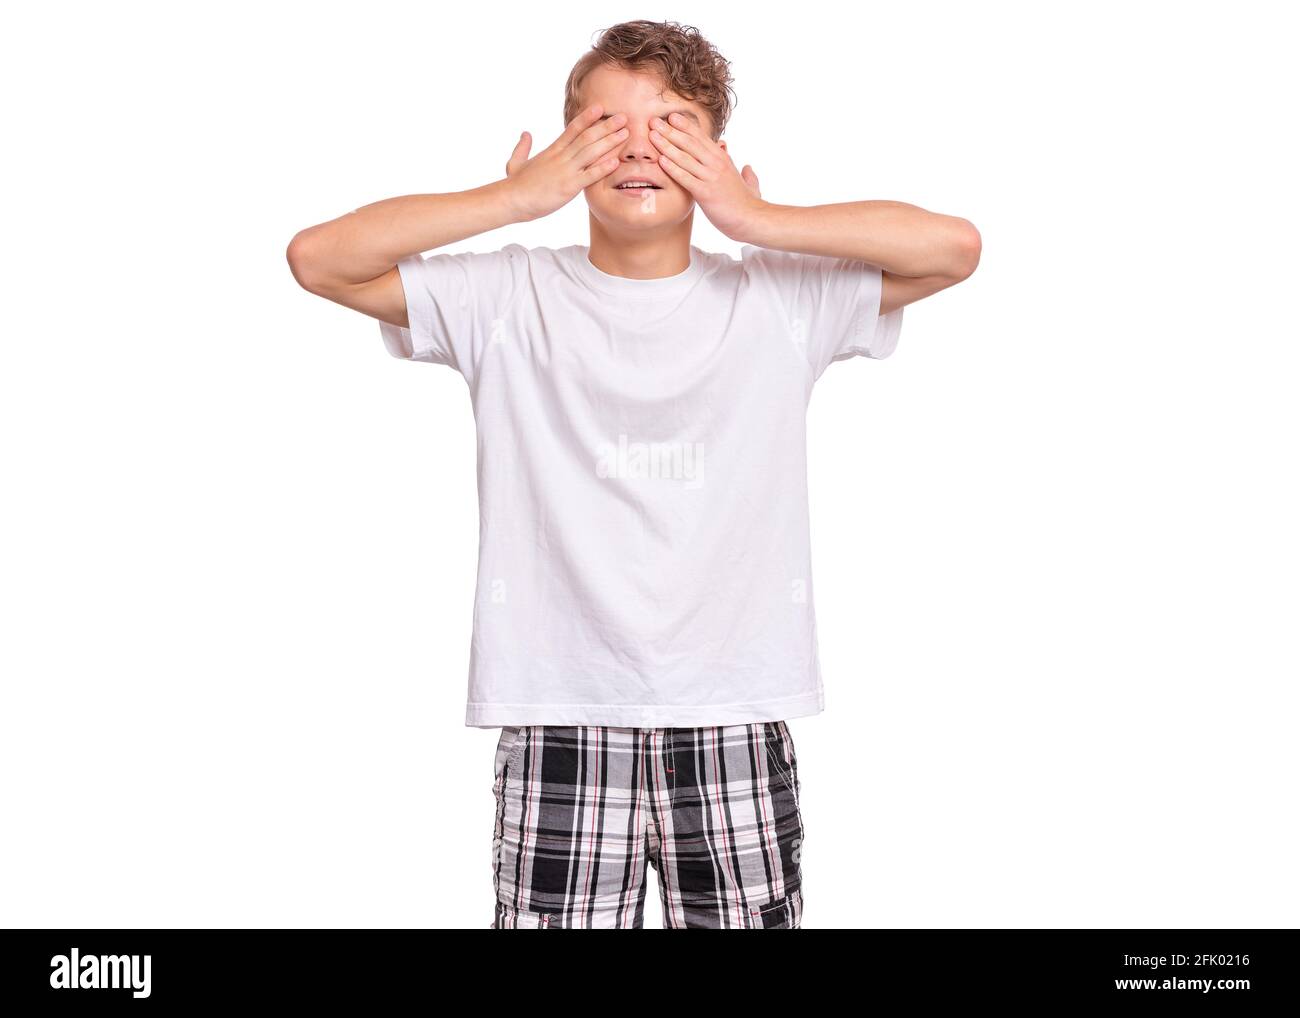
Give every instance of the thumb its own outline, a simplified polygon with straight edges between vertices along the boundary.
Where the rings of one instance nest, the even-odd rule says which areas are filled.
[[[758,177],[749,164],[746,164],[742,170],[741,174],[742,178],[753,193],[755,197],[761,197]]]
[[[513,176],[527,162],[529,153],[531,149],[531,137],[528,131],[523,131],[506,165],[507,176]]]

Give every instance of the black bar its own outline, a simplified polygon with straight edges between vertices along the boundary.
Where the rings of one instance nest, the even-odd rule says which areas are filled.
[[[999,1004],[1211,1007],[1218,1009],[1291,1008],[1299,997],[1295,930],[869,930],[811,944],[806,929],[793,939],[743,938],[644,943],[634,949],[607,936],[540,938],[503,945],[492,931],[352,930],[6,930],[0,958],[0,1005],[13,1014],[33,1013],[28,1009],[171,1009],[178,1005],[319,1004],[370,1009],[400,1002],[494,1008],[509,1000],[551,1007],[575,990],[624,989],[624,994],[592,998],[588,1011],[597,1015],[619,1011],[630,1000],[670,1000],[708,972],[711,995],[741,1005],[783,991],[811,1005],[830,989],[853,994],[845,1004]],[[51,976],[69,973],[75,948],[82,979],[127,970],[120,961],[102,965],[98,959],[137,956],[132,972],[143,976],[143,959],[149,957],[148,996],[132,985],[118,988],[51,987]]]

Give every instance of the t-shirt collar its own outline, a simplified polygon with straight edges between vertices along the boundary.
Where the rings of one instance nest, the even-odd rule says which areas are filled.
[[[690,264],[684,271],[671,276],[647,279],[638,279],[608,274],[590,262],[588,245],[574,245],[570,250],[578,271],[592,287],[604,293],[621,297],[659,298],[679,294],[691,286],[703,270],[703,253],[693,245],[689,246]]]

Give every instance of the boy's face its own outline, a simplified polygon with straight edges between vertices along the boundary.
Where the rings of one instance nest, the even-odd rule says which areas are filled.
[[[649,71],[637,71],[601,65],[588,74],[581,87],[581,107],[601,104],[603,118],[622,113],[627,117],[628,138],[611,152],[620,160],[614,171],[584,190],[591,215],[613,232],[660,230],[680,224],[692,211],[695,205],[689,192],[670,177],[658,161],[661,154],[650,139],[650,119],[654,116],[665,118],[674,110],[696,118],[705,131],[712,131],[711,117],[702,106],[668,91],[658,75]],[[617,184],[634,179],[644,179],[658,186],[654,189],[618,189]]]

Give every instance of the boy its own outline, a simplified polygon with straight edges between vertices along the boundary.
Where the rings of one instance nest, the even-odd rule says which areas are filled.
[[[823,710],[811,582],[805,463],[805,413],[812,385],[832,359],[889,356],[899,337],[903,306],[968,278],[980,258],[980,236],[970,222],[897,202],[869,201],[803,208],[767,203],[749,166],[738,172],[721,137],[733,105],[728,63],[691,27],[637,20],[609,28],[574,68],[566,88],[563,134],[531,159],[531,137],[523,133],[500,180],[466,192],[405,196],[378,202],[297,234],[287,250],[294,277],[309,291],[378,319],[387,350],[397,357],[449,365],[469,384],[477,427],[481,529],[466,724],[502,729],[496,752],[495,928],[640,928],[650,865],[657,868],[665,922],[672,928],[799,928],[801,919],[799,779],[787,720]],[[589,207],[590,245],[421,256],[502,226],[549,215],[582,191]],[[741,259],[702,251],[689,243],[696,205],[723,234],[742,245]]]

